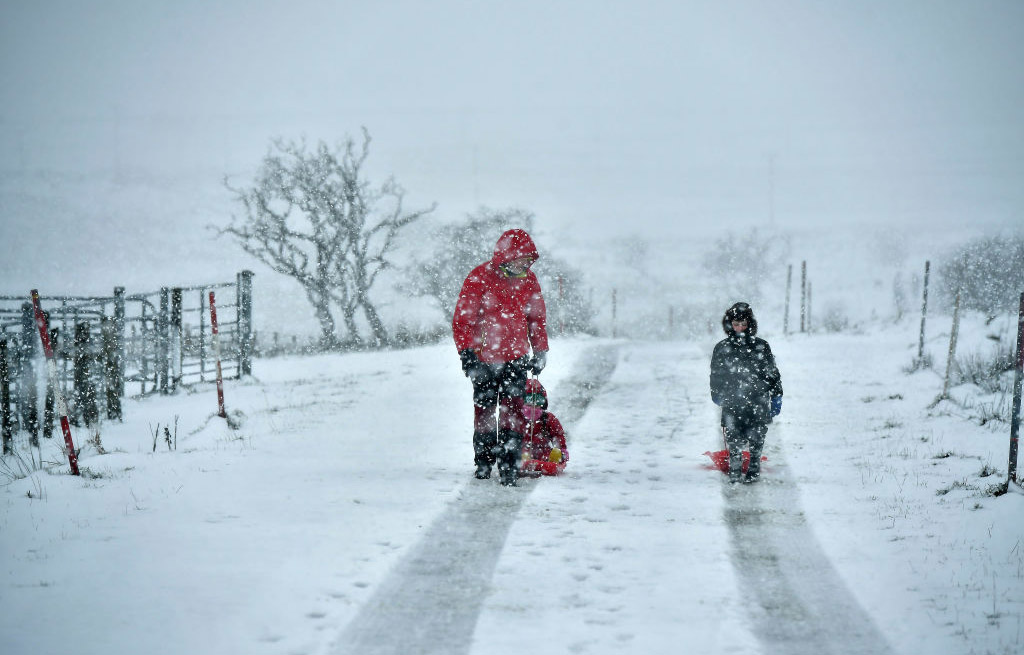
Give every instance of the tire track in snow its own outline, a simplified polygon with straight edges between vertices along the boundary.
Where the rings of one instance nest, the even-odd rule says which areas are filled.
[[[439,654],[456,655],[469,653],[477,620],[484,600],[490,589],[494,570],[512,524],[535,482],[526,478],[516,489],[499,488],[492,479],[487,485],[471,482],[431,525],[421,539],[387,577],[380,587],[354,617],[330,650],[335,655],[415,655]],[[558,385],[559,417],[568,430],[582,417],[594,396],[612,375],[618,360],[618,347],[607,345],[585,350],[575,364],[572,373]]]
[[[769,454],[770,471],[755,485],[724,486],[725,518],[730,530],[733,561],[737,571],[741,591],[750,607],[754,631],[764,644],[765,652],[783,655],[889,655],[892,651],[884,637],[850,592],[818,544],[800,506],[798,489],[779,447],[775,444]]]

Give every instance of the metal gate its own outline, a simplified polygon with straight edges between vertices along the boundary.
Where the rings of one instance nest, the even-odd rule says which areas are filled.
[[[40,295],[53,342],[60,383],[69,402],[69,415],[75,420],[86,419],[104,404],[108,418],[120,418],[120,397],[173,392],[179,387],[215,381],[209,311],[210,292],[216,296],[223,373],[226,378],[250,374],[253,349],[252,300],[252,271],[240,271],[233,282],[181,287],[166,287],[154,292],[129,294],[117,286],[111,296],[68,296]],[[27,430],[34,435],[39,431],[39,395],[46,385],[41,378],[41,350],[28,289],[24,296],[0,296],[0,412],[4,417],[4,445],[12,431]],[[45,394],[42,427],[45,433],[52,430],[52,392]]]

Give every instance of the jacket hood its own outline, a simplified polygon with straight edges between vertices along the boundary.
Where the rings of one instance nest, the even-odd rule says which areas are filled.
[[[727,336],[732,337],[738,336],[730,324],[734,320],[746,320],[748,324],[747,330],[744,332],[751,338],[756,337],[758,324],[751,308],[748,303],[738,302],[727,309],[722,319],[722,327]]]
[[[529,378],[526,383],[525,390],[526,394],[538,393],[544,396],[544,402],[543,409],[547,410],[548,404],[548,398],[546,390],[537,378]]]
[[[496,243],[492,260],[496,267],[518,258],[528,257],[535,261],[539,256],[535,245],[530,236],[526,231],[519,229],[510,229],[503,233]]]

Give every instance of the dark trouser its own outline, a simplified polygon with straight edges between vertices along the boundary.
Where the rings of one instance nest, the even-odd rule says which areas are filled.
[[[510,477],[513,482],[518,469],[522,439],[526,422],[522,412],[527,374],[525,357],[512,362],[501,364],[489,364],[479,367],[472,376],[474,409],[474,461],[478,468],[483,467],[488,469],[497,461],[503,481]]]
[[[730,478],[738,478],[742,473],[742,453],[744,444],[748,446],[750,454],[748,475],[752,477],[758,476],[760,471],[761,456],[768,429],[768,425],[759,420],[747,418],[723,411],[722,420],[726,445],[729,451],[729,472]]]

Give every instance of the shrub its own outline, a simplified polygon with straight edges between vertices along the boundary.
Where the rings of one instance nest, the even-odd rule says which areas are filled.
[[[995,347],[988,354],[972,351],[956,359],[956,367],[959,372],[958,383],[972,383],[988,393],[1007,392],[1012,384],[1011,377],[1004,374],[1014,369],[1015,362],[1012,349]]]
[[[1024,289],[1024,237],[1018,235],[1010,237],[991,237],[979,239],[966,244],[951,254],[947,260],[939,265],[939,291],[948,305],[952,306],[957,290],[961,290],[961,308],[980,311],[990,316],[1017,310],[1019,295]]]

